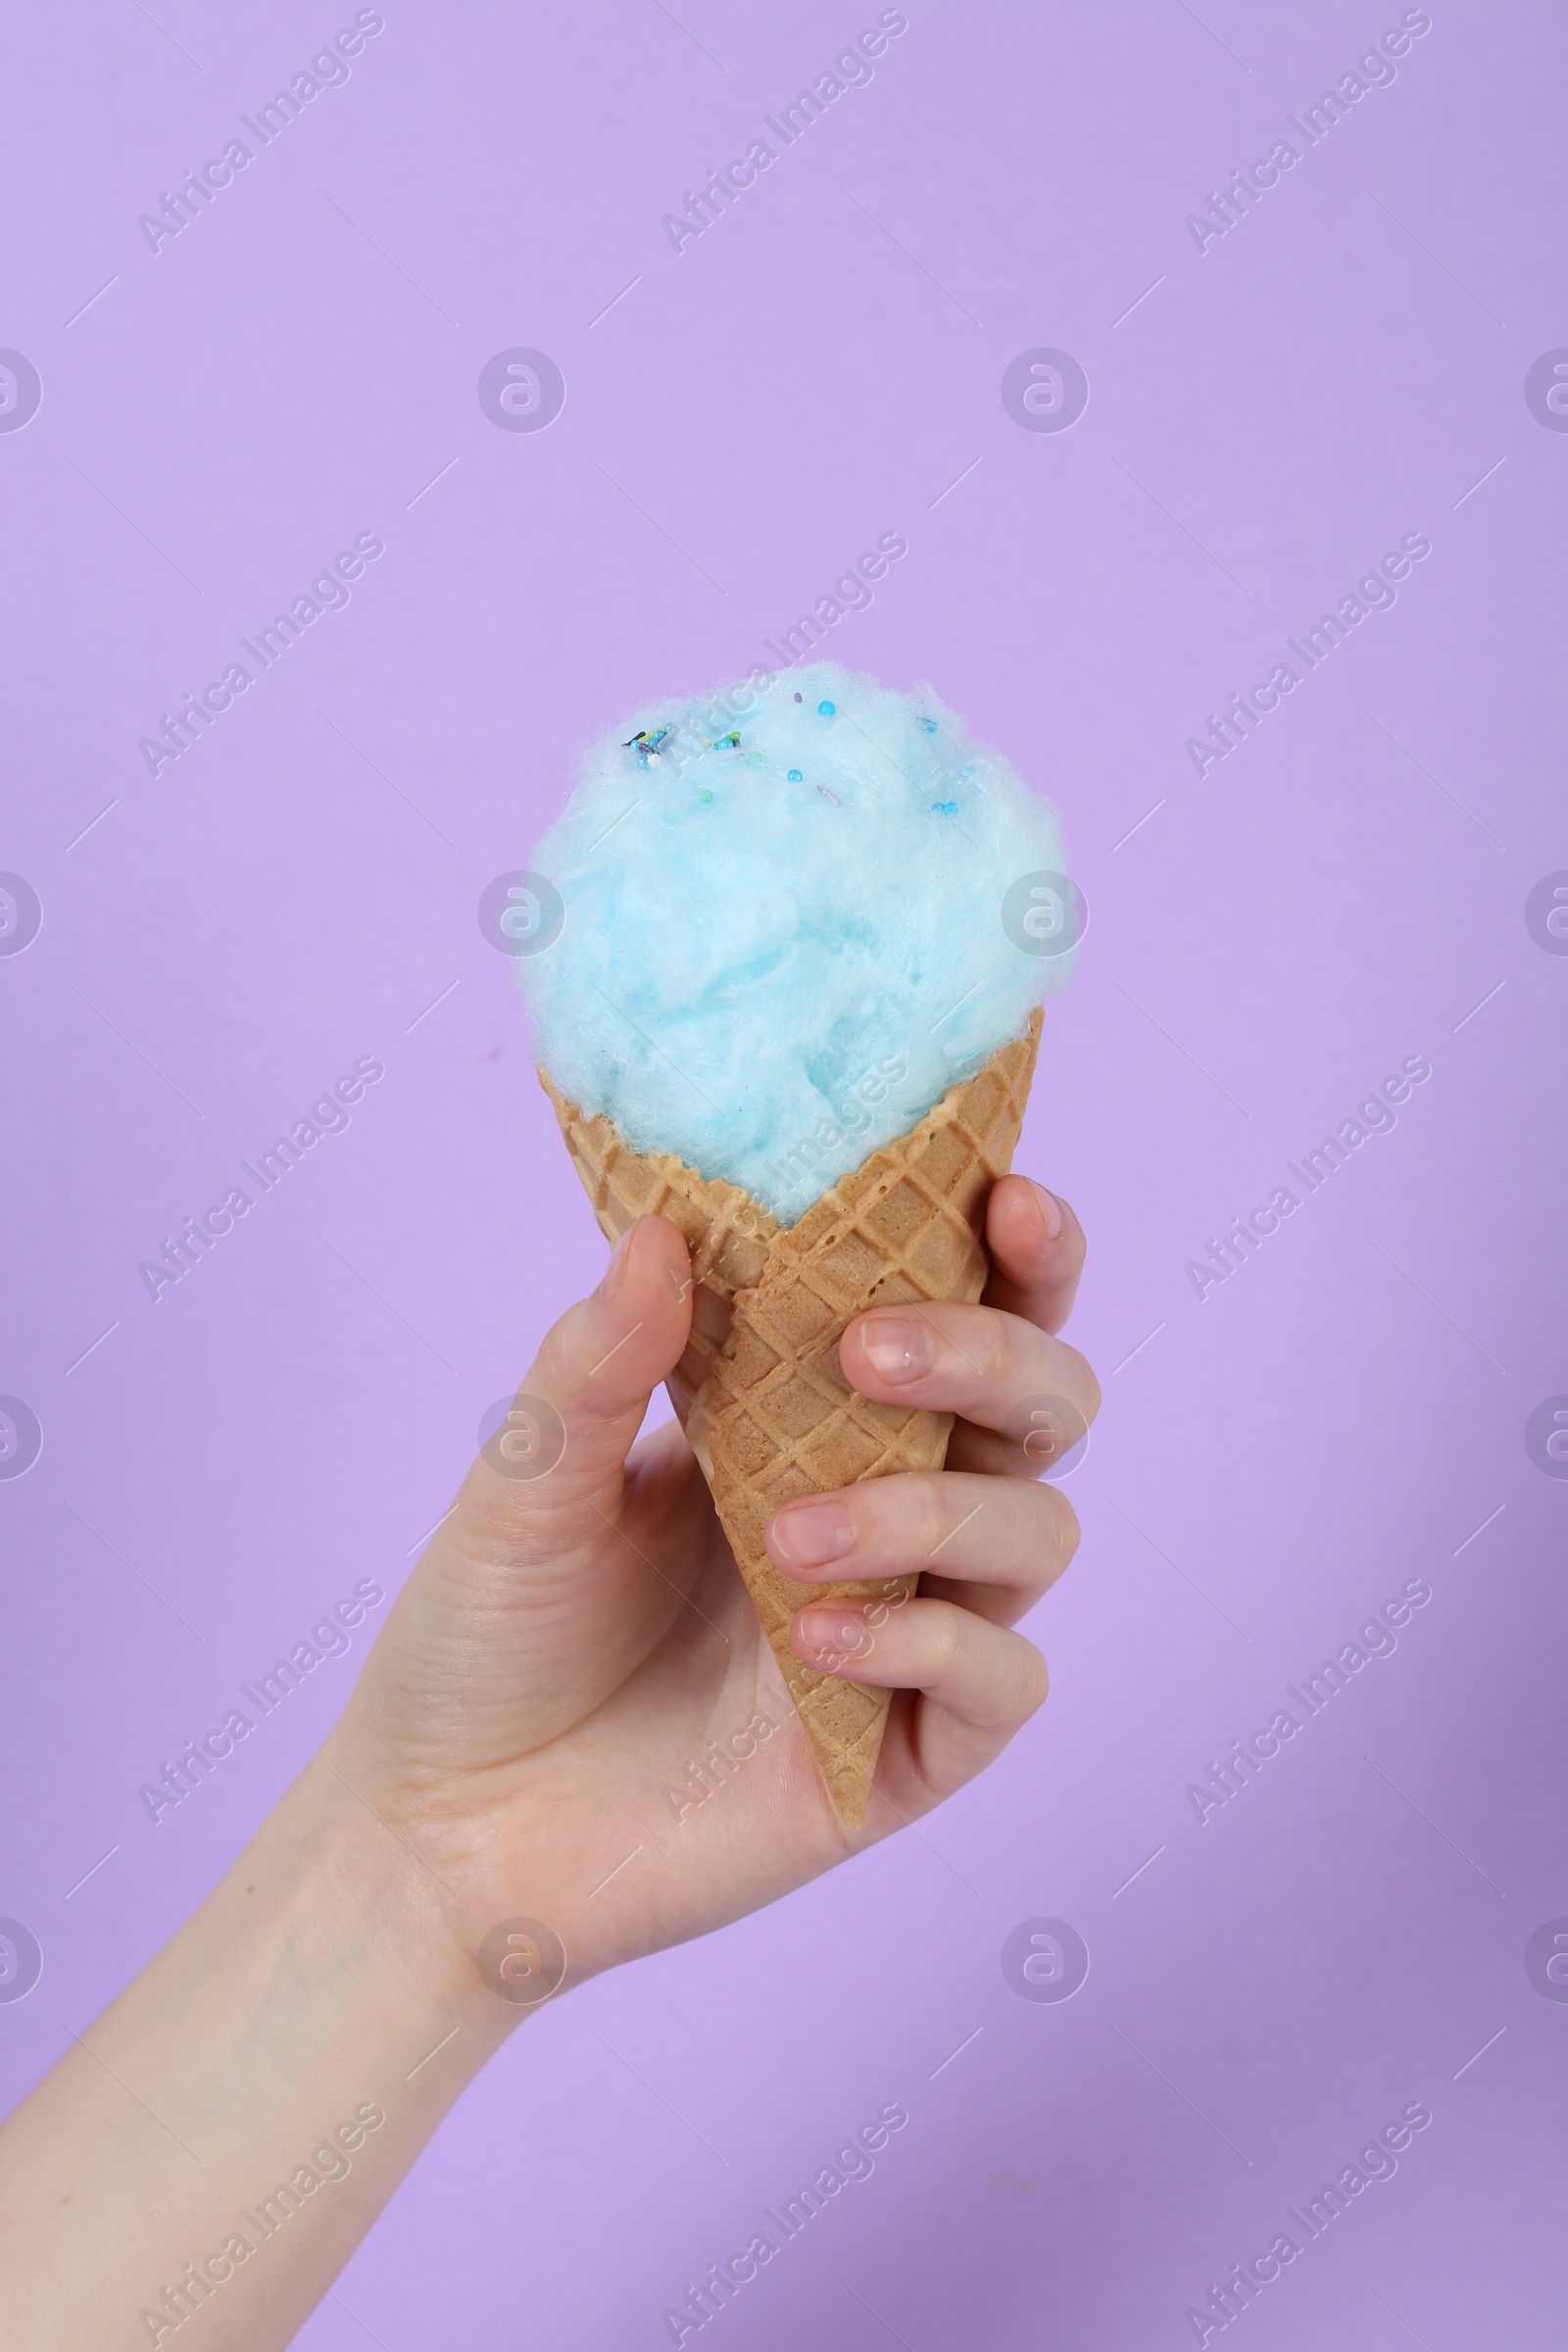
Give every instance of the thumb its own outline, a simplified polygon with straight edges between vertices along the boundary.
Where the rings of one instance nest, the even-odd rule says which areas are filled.
[[[567,1310],[547,1334],[503,1428],[485,1445],[476,1473],[482,1480],[485,1465],[526,1490],[538,1487],[537,1502],[555,1502],[617,1480],[656,1385],[673,1371],[687,1345],[692,1315],[692,1279],[688,1249],[678,1229],[664,1218],[645,1215],[624,1232],[597,1290]]]

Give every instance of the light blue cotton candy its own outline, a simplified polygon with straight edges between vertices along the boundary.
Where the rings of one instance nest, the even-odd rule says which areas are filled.
[[[1003,925],[1004,899],[1020,876],[1065,871],[1054,814],[930,692],[902,696],[826,662],[715,696],[649,705],[592,750],[567,808],[537,847],[532,865],[561,893],[565,922],[550,947],[519,959],[542,1063],[564,1095],[610,1117],[634,1148],[671,1152],[708,1177],[732,1179],[787,1225],[879,1146],[900,1136],[1026,1022],[1040,997],[1064,983],[1072,956],[1030,953]],[[626,738],[672,730],[646,765]]]

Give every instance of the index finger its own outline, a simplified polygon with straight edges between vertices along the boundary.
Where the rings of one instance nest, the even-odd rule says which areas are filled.
[[[985,1304],[1015,1314],[1051,1335],[1058,1332],[1069,1318],[1085,1258],[1085,1236],[1070,1205],[1029,1178],[1011,1173],[995,1184],[987,1205],[986,1240],[993,1269],[982,1298]]]

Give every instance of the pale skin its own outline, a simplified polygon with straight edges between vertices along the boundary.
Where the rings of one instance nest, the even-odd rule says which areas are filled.
[[[828,1798],[677,1421],[634,1444],[651,1393],[680,1359],[690,1323],[690,1260],[674,1226],[645,1217],[621,1240],[601,1287],[552,1328],[521,1386],[560,1413],[567,1445],[548,1476],[515,1481],[478,1459],[389,1615],[340,1723],[219,1886],[0,2130],[0,2341],[45,2352],[188,2340],[217,2352],[270,2352],[293,2338],[467,2082],[528,2015],[478,1964],[487,1933],[517,1918],[546,1924],[565,1951],[561,1996],[601,1970],[724,1926],[917,1819],[985,1768],[1046,1697],[1046,1665],[1015,1625],[1064,1569],[1078,1542],[1074,1512],[1004,1428],[1021,1399],[1049,1394],[1093,1419],[1100,1390],[1085,1360],[1060,1338],[1083,1265],[1083,1236],[1070,1207],[1017,1175],[996,1185],[987,1209],[992,1277],[981,1305],[878,1310],[853,1324],[840,1346],[843,1370],[862,1396],[957,1413],[945,1472],[881,1479],[774,1513],[766,1539],[775,1563],[805,1584],[925,1571],[918,1595],[902,1606],[808,1603],[790,1629],[803,1661],[897,1692],[864,1827],[846,1830]],[[689,1771],[716,1741],[746,1755],[694,1802]],[[511,1965],[514,1992],[542,1988],[527,1957]],[[266,2234],[257,2208],[293,2180]]]

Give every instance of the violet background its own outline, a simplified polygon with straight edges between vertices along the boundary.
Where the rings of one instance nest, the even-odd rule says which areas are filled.
[[[155,1830],[136,1788],[361,1576],[401,1581],[497,1399],[604,1254],[532,1072],[522,1008],[474,907],[554,812],[583,744],[645,697],[737,675],[883,531],[910,549],[825,650],[905,688],[927,677],[1060,807],[1094,921],[1071,994],[1052,1009],[1020,1163],[1074,1200],[1093,1243],[1074,1337],[1101,1368],[1106,1403],[1072,1492],[1086,1531],[1076,1567],[1030,1623],[1053,1664],[1053,1699],[999,1765],[925,1826],[727,1933],[598,1982],[534,2021],[468,2093],[299,2342],[327,2348],[666,2343],[660,2313],[890,2098],[909,2128],[712,2326],[734,2347],[1152,2347],[1194,2340],[1182,2315],[1410,2100],[1435,2122],[1246,2317],[1254,2348],[1539,2346],[1559,2340],[1568,2013],[1526,1980],[1526,1937],[1568,1907],[1561,1778],[1562,1486],[1526,1453],[1526,1416],[1568,1384],[1560,1230],[1563,962],[1526,930],[1526,894],[1567,861],[1559,684],[1567,443],[1526,409],[1526,368],[1564,342],[1561,10],[1434,5],[1431,33],[1241,224],[1200,256],[1183,219],[1399,19],[1396,6],[932,6],[716,225],[676,257],[660,220],[876,17],[842,5],[386,8],[386,31],[189,229],[154,256],[136,223],[354,12],[94,4],[10,27],[0,336],[40,369],[43,407],[0,447],[11,711],[0,858],[42,896],[41,935],[4,961],[7,1290],[0,1380],[42,1419],[42,1458],[1,1493],[6,1820],[0,1901],[44,1946],[41,1983],[0,2015],[0,2093],[19,2097],[190,1909],[318,1741],[349,1690],[363,1636]],[[153,1304],[136,1266],[363,1054],[387,1077],[189,1278]],[[363,530],[387,554],[192,751],[152,780],[136,742]],[[1183,742],[1408,531],[1434,553],[1243,748],[1198,780]],[[1433,1602],[1234,1803],[1199,1826],[1185,1788],[1412,1576]],[[1245,1268],[1200,1302],[1183,1267],[1409,1054],[1432,1080]],[[1064,2006],[1018,1999],[999,1967],[1008,1931],[1042,1913],[1074,1923],[1094,1964]],[[499,432],[474,396],[483,363],[514,344],[551,353],[568,392],[548,431]],[[1039,344],[1072,352],[1093,391],[1070,432],[1020,431],[998,394],[1005,365]]]

